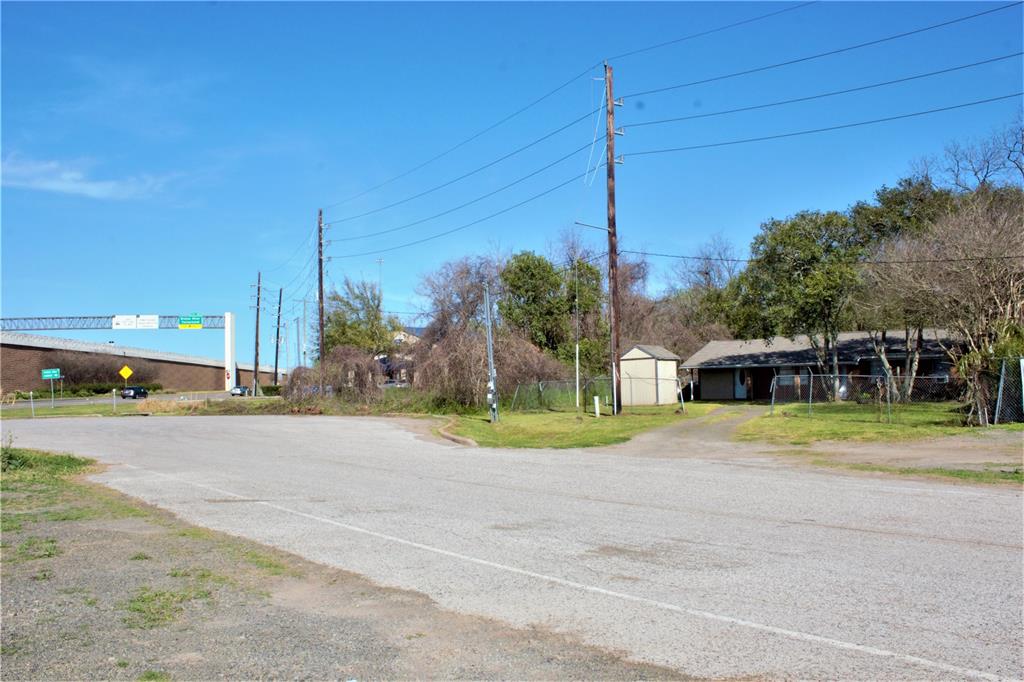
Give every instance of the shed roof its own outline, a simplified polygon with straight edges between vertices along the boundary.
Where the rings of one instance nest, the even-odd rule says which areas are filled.
[[[744,367],[809,366],[817,365],[817,358],[807,336],[802,335],[791,339],[787,337],[777,336],[767,340],[725,340],[711,341],[681,364],[683,368],[721,368]],[[875,354],[868,332],[844,332],[839,335],[837,347],[840,364],[856,364],[862,359],[873,358]],[[948,334],[942,330],[929,329],[924,331],[921,356],[926,357],[943,357],[945,353],[937,339],[949,342]],[[888,332],[886,341],[887,353],[891,356],[903,356],[903,332]]]
[[[657,345],[637,344],[630,348],[623,356],[634,350],[640,350],[654,359],[663,360],[681,360],[679,356],[663,347]]]

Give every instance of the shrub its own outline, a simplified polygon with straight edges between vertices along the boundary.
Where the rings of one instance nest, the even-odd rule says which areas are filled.
[[[452,404],[462,407],[479,407],[486,404],[487,373],[486,339],[483,331],[475,329],[454,330],[429,348],[418,348],[417,369],[415,376],[415,386],[434,395],[439,407],[446,407]],[[565,378],[567,369],[555,359],[547,355],[520,336],[507,331],[500,331],[494,342],[495,363],[500,390],[507,390],[520,383]]]
[[[264,396],[272,397],[282,395],[282,391],[284,387],[280,385],[269,385],[267,386],[261,386],[260,388]]]
[[[286,399],[295,402],[317,398],[319,394],[320,374],[322,368],[326,395],[339,397],[347,400],[367,403],[379,400],[383,392],[379,385],[383,380],[380,363],[365,351],[350,346],[340,346],[331,350],[321,362],[320,366],[312,368],[297,368],[289,377],[283,392]]]

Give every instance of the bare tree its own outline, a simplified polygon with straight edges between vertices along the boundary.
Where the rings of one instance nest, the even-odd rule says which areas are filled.
[[[698,248],[693,259],[680,260],[675,268],[675,275],[681,287],[690,289],[719,290],[725,287],[741,268],[741,263],[735,246],[719,233]]]
[[[974,422],[986,424],[990,414],[989,398],[984,376],[995,358],[1006,346],[1007,339],[1018,336],[1024,328],[1024,247],[1021,243],[1021,217],[1024,213],[1024,192],[1017,188],[1005,188],[997,192],[979,192],[963,200],[958,211],[940,220],[925,234],[905,248],[913,254],[917,267],[904,272],[909,295],[951,333],[957,342],[946,350],[968,387]]]
[[[1024,181],[1024,125],[1019,114],[1015,121],[984,138],[965,142],[953,142],[946,146],[944,157],[944,170],[948,181],[961,191],[970,192],[989,186],[1004,184],[1019,184]]]

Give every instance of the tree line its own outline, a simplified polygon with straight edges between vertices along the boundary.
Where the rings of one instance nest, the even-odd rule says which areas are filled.
[[[808,210],[762,223],[745,259],[726,239],[716,235],[673,269],[670,285],[657,296],[650,293],[651,268],[645,256],[629,255],[620,259],[621,331],[624,349],[636,343],[657,343],[686,358],[712,339],[807,336],[815,351],[820,371],[838,377],[838,334],[853,329],[867,332],[886,376],[909,398],[926,328],[942,327],[951,341],[946,351],[966,384],[977,421],[987,413],[983,378],[997,358],[1024,354],[1024,190],[1024,128],[1018,121],[975,143],[950,143],[940,158],[916,162],[907,176],[843,211]],[[328,297],[325,342],[328,355],[339,347],[377,356],[412,352],[417,385],[462,405],[481,405],[486,385],[486,358],[483,336],[483,292],[486,285],[496,303],[496,359],[503,385],[569,376],[578,344],[583,376],[608,375],[610,364],[604,255],[585,246],[574,232],[566,231],[543,254],[532,251],[457,258],[422,276],[419,292],[429,305],[423,336],[411,351],[394,347],[401,321],[385,313],[377,284],[348,280]],[[887,355],[890,334],[898,333],[906,355],[898,369]]]

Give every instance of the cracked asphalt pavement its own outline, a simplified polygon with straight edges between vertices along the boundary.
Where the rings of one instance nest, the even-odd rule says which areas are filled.
[[[722,458],[625,456],[617,451],[494,450],[438,442],[402,419],[280,416],[14,420],[3,422],[18,446],[80,453],[112,466],[94,479],[204,526],[272,545],[318,562],[362,574],[380,585],[420,591],[448,610],[494,618],[517,627],[541,626],[634,658],[697,676],[874,679],[1017,679],[1023,677],[1022,496],[1020,489],[854,476],[794,467],[765,455]]]

